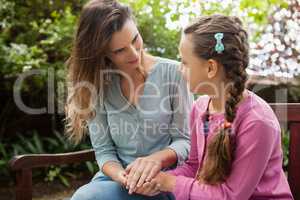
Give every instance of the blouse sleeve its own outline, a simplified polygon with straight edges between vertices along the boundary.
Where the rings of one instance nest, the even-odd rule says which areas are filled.
[[[95,153],[96,160],[100,170],[102,171],[102,168],[105,163],[109,161],[114,161],[120,163],[116,153],[116,149],[111,137],[110,130],[107,121],[107,115],[104,106],[102,106],[102,110],[99,105],[96,110],[96,116],[92,120],[88,122],[88,126],[90,139]]]
[[[172,85],[173,90],[172,94],[172,109],[173,111],[171,125],[169,129],[172,139],[172,143],[167,147],[172,149],[176,152],[177,156],[177,165],[181,165],[186,160],[187,160],[190,148],[190,133],[188,124],[189,120],[189,115],[192,105],[193,101],[193,97],[188,88],[186,82],[178,70],[176,73],[176,78],[175,85]]]
[[[197,147],[197,141],[195,128],[194,123],[194,119],[195,107],[193,107],[191,112],[190,114],[190,118],[189,125],[191,133],[191,144],[189,156],[187,161],[182,165],[177,167],[176,169],[167,171],[167,173],[169,173],[178,176],[180,175],[193,178],[194,177],[195,177],[199,164],[198,158]]]

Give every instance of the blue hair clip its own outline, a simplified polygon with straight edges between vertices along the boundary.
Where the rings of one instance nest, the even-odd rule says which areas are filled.
[[[222,40],[224,36],[224,34],[222,33],[216,33],[214,36],[217,41],[215,47],[215,51],[219,53],[219,54],[223,52],[225,50],[224,46],[222,42]]]

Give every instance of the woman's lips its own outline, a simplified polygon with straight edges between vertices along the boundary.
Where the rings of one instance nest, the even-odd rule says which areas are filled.
[[[137,63],[139,59],[136,59],[132,61],[127,62],[130,64],[136,64]]]

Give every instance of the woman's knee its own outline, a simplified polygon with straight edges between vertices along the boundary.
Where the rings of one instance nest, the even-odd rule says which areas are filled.
[[[121,185],[116,182],[112,181],[102,181],[96,182],[98,181],[93,181],[79,188],[73,195],[71,199],[72,200],[105,200],[118,199],[119,196],[121,198],[119,199],[123,199],[121,197],[123,192],[121,191],[123,190]]]

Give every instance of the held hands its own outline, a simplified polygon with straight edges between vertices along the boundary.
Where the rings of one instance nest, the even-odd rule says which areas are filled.
[[[160,192],[159,188],[160,186],[161,185],[152,179],[152,181],[151,182],[147,182],[143,183],[143,185],[135,190],[135,193],[147,196],[154,196],[159,194]],[[120,183],[121,185],[125,187],[127,183],[127,179],[128,175],[126,173],[124,169],[123,171],[119,172],[119,174],[117,176],[116,181]]]
[[[159,161],[155,160],[149,156],[148,157],[144,157],[138,158],[133,162],[129,164],[125,170],[125,177],[126,181],[124,181],[125,184],[127,189],[129,190],[129,194],[132,194],[133,192],[149,196],[153,196],[159,194],[158,186],[159,186],[156,182],[152,181],[151,180],[161,171],[162,167],[162,163]]]
[[[160,172],[149,182],[147,182],[142,185],[142,187],[138,188],[135,192],[135,193],[140,194],[147,196],[154,196],[160,193],[161,192],[171,192],[174,190],[176,183],[176,177],[173,175],[164,172]]]
[[[153,196],[157,195],[161,192],[160,189],[160,184],[159,184],[156,182],[152,180],[151,182],[146,182],[140,187],[136,189],[135,193],[147,196]]]

